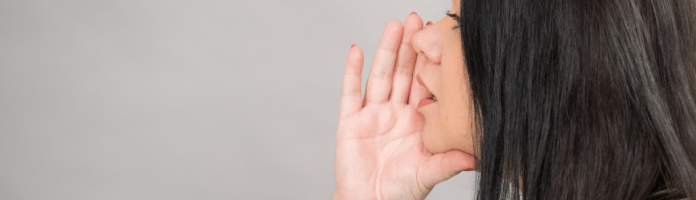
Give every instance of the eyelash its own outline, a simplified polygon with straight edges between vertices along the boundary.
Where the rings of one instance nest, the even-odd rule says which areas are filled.
[[[457,23],[457,25],[452,28],[453,30],[461,28],[461,23],[459,15],[450,13],[449,9],[445,14],[450,17],[454,19]]]

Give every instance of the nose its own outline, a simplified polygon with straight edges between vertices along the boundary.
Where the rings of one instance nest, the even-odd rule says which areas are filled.
[[[419,54],[427,57],[430,62],[439,63],[441,62],[443,44],[439,33],[435,25],[431,25],[415,34],[413,38],[412,43],[414,50]]]

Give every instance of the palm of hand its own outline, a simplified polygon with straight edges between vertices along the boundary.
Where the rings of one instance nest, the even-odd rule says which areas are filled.
[[[436,184],[450,178],[462,170],[473,167],[472,156],[457,150],[441,154],[432,154],[424,148],[421,133],[424,123],[423,116],[415,110],[415,104],[427,95],[413,82],[413,72],[424,66],[425,60],[421,55],[416,62],[416,54],[410,43],[412,36],[422,28],[422,22],[416,14],[408,17],[404,28],[399,21],[393,20],[388,23],[379,45],[373,66],[369,77],[364,101],[362,97],[360,87],[363,57],[362,52],[359,47],[352,47],[348,57],[344,77],[337,134],[335,169],[337,185],[334,199],[424,199]]]
[[[353,194],[375,194],[374,198],[380,199],[389,197],[385,199],[418,199],[427,195],[431,188],[427,188],[413,175],[417,173],[417,168],[419,164],[423,163],[432,155],[423,149],[420,130],[422,129],[423,119],[411,106],[387,104],[386,105],[370,106],[365,107],[361,112],[340,121],[339,128],[339,135],[337,135],[337,153],[342,152],[347,155],[336,155],[350,159],[337,160],[337,166],[346,166],[344,177],[354,179],[359,176],[363,183],[352,187],[362,191]],[[403,188],[410,188],[404,191]]]

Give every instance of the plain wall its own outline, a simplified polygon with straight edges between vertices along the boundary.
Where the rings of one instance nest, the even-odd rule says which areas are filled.
[[[451,6],[450,0],[358,0],[354,1],[312,0],[261,1],[183,0],[0,0],[0,199],[68,199],[72,200],[95,199],[331,199],[335,184],[333,169],[335,135],[344,62],[350,46],[355,43],[365,49],[365,78],[384,26],[393,17],[403,21],[410,12],[417,11],[425,20],[439,21]],[[437,186],[428,199],[473,199],[475,173],[465,172]]]

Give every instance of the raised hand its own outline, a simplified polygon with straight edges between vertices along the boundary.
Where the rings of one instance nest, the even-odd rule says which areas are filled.
[[[389,21],[380,41],[366,87],[365,98],[361,97],[361,76],[364,57],[361,49],[354,45],[350,50],[345,68],[337,134],[335,167],[336,183],[335,199],[424,199],[436,184],[450,178],[463,170],[475,168],[470,155],[460,151],[451,151],[441,154],[432,154],[424,148],[421,133],[424,123],[423,116],[415,110],[419,100],[425,98],[421,89],[413,81],[414,71],[423,68],[426,62],[414,52],[411,42],[414,34],[422,29],[423,21],[413,12],[406,20],[403,26],[398,20]]]

